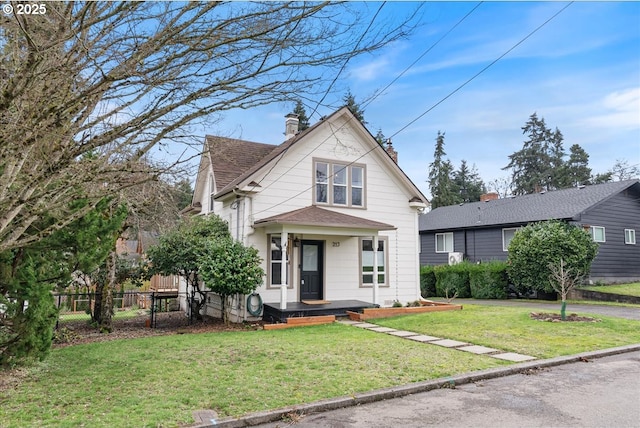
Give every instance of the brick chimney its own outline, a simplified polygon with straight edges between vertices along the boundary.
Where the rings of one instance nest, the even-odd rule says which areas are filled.
[[[392,145],[392,141],[390,137],[387,141],[385,150],[394,161],[397,165],[398,161],[398,154],[394,149]]]
[[[285,116],[286,120],[285,121],[285,141],[295,136],[298,132],[299,125],[299,121],[298,114],[290,113]]]
[[[492,200],[497,200],[499,197],[498,193],[494,192],[489,192],[491,193],[483,194],[480,197],[480,201],[482,202],[486,202]]]

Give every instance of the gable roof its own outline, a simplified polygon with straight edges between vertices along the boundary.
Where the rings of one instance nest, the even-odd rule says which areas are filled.
[[[257,163],[263,159],[278,146],[237,139],[207,135],[206,142],[208,149],[214,174],[216,189],[223,189],[231,183]]]
[[[567,189],[494,200],[442,207],[437,208],[428,213],[421,215],[419,221],[419,231],[429,231],[484,227],[502,225],[513,225],[552,219],[560,219],[577,220],[582,213],[630,187],[635,187],[640,193],[640,181],[636,179]]]
[[[214,175],[217,168],[221,169],[224,177],[235,176],[227,182],[221,181],[222,186],[218,185],[219,180],[216,175],[216,184],[217,192],[215,196],[217,198],[229,193],[241,183],[279,156],[284,155],[288,149],[303,139],[317,128],[328,122],[332,119],[342,114],[347,114],[369,134],[372,140],[376,140],[352,114],[347,107],[343,107],[313,125],[277,146],[257,143],[246,142],[242,140],[237,140],[222,138],[223,144],[215,144],[209,147],[210,157],[214,166]],[[229,156],[234,158],[248,155],[249,147],[243,143],[265,146],[262,153],[252,153],[251,160],[246,159],[242,165],[238,160],[233,167],[215,166],[217,158],[223,160],[218,154],[220,149],[227,150]],[[386,151],[382,148],[389,165],[396,169],[402,179],[412,190],[417,198],[423,202],[428,203],[426,198],[398,165],[394,162]],[[235,142],[245,147],[229,147]],[[210,139],[219,137],[206,137]]]
[[[315,206],[310,206],[303,208],[280,214],[253,222],[255,227],[260,227],[275,224],[281,224],[305,226],[313,226],[332,227],[356,229],[389,230],[396,230],[395,226],[333,211]]]

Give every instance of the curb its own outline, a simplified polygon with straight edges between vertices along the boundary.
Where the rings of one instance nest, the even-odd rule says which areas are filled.
[[[225,418],[217,420],[211,419],[209,423],[197,423],[188,427],[192,428],[214,428],[221,427],[238,428],[280,421],[288,415],[295,414],[301,415],[321,412],[405,396],[427,391],[512,375],[528,371],[578,362],[586,362],[590,359],[600,358],[630,352],[640,351],[640,343],[619,347],[542,360],[538,360],[514,364],[510,366],[483,370],[395,387],[385,388],[353,395],[317,401],[316,402],[249,414],[238,418]]]

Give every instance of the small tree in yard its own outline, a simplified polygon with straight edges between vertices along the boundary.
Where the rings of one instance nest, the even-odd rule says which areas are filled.
[[[574,273],[571,269],[566,267],[563,257],[562,259],[561,257],[559,263],[552,263],[549,265],[551,281],[552,286],[556,292],[560,293],[562,302],[561,309],[561,319],[566,321],[566,301],[568,293],[574,288],[582,282],[583,275],[579,273]]]
[[[591,264],[597,253],[598,246],[587,232],[580,228],[560,221],[547,221],[531,224],[517,231],[509,246],[508,264],[507,271],[510,279],[518,292],[523,293],[534,291],[554,292],[554,282],[551,278],[550,264],[555,264],[562,258],[564,267],[576,276],[585,276],[589,273]]]
[[[223,321],[228,324],[228,301],[231,296],[238,294],[246,295],[254,292],[263,280],[264,272],[260,265],[261,260],[256,249],[252,247],[246,247],[242,243],[228,239],[213,241],[209,241],[200,256],[199,260],[201,276],[206,286],[221,297]]]
[[[210,215],[205,217],[200,216],[187,219],[176,228],[168,233],[160,237],[158,245],[151,248],[147,252],[151,265],[151,273],[157,273],[165,275],[178,275],[186,279],[187,289],[191,291],[190,305],[194,305],[190,309],[192,315],[201,320],[201,309],[205,302],[205,294],[201,287],[200,264],[200,258],[208,249],[211,241],[223,240],[225,242],[231,237],[226,223],[218,215]]]

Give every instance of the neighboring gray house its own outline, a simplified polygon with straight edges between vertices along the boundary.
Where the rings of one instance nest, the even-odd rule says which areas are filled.
[[[421,251],[420,256],[420,265],[433,265],[451,263],[463,258],[472,262],[495,260],[506,260],[510,241],[517,229],[533,222],[555,219],[566,221],[588,230],[599,245],[599,251],[592,265],[590,281],[623,282],[640,279],[640,244],[636,244],[636,231],[640,232],[640,180],[635,179],[506,198],[498,199],[496,194],[483,195],[484,201],[437,208],[420,216],[419,223]]]

